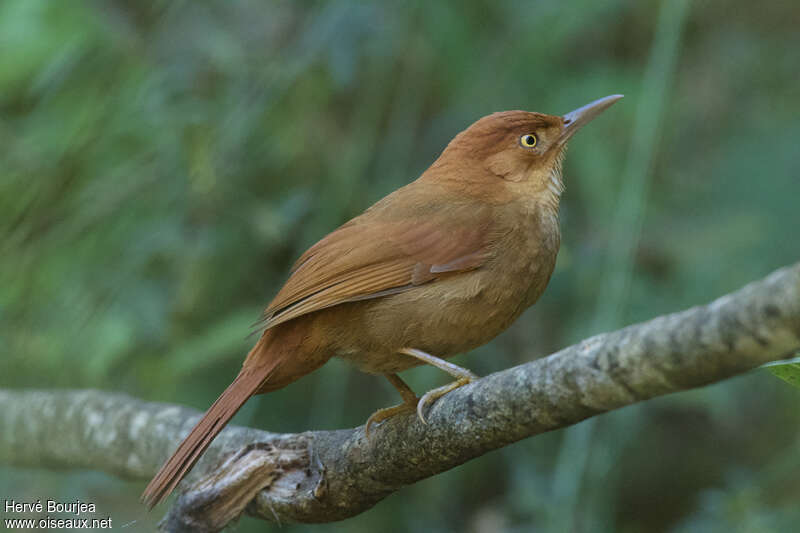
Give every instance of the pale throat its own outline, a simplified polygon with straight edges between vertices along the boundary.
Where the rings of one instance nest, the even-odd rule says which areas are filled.
[[[563,149],[556,158],[545,183],[546,189],[549,193],[544,195],[543,202],[544,206],[551,212],[551,214],[557,216],[559,209],[561,196],[565,189],[562,177],[562,163],[565,155]]]
[[[563,183],[562,176],[562,166],[560,160],[551,170],[547,187],[557,198],[560,198],[565,188]]]

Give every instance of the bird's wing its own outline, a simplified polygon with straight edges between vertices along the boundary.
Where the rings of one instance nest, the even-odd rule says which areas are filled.
[[[396,294],[449,275],[479,268],[491,257],[494,243],[499,236],[493,227],[489,208],[472,206],[457,208],[449,207],[438,213],[426,208],[427,213],[412,220],[377,215],[368,212],[344,225],[315,244],[298,259],[288,280],[265,311],[264,327],[269,328],[302,315],[343,303]]]

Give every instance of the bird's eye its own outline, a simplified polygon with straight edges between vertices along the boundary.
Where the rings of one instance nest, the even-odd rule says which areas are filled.
[[[522,147],[527,148],[532,148],[537,145],[538,139],[535,134],[529,133],[531,134],[525,134],[521,136],[519,142]]]

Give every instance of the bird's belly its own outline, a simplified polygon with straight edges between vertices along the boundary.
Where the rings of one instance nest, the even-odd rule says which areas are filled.
[[[351,362],[365,372],[385,374],[398,372],[419,365],[420,361],[397,352],[403,348],[415,348],[442,358],[447,358],[485,344],[507,328],[530,303],[530,284],[520,283],[520,279],[535,280],[540,277],[510,279],[520,273],[513,272],[501,275],[487,269],[457,275],[428,284],[397,295],[353,304],[350,324],[353,329],[335,349],[335,354]],[[543,288],[550,274],[551,268],[544,277]]]

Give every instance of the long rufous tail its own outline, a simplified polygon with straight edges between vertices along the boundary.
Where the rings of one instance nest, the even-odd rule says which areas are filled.
[[[215,437],[248,399],[253,396],[278,364],[250,367],[245,366],[239,374],[207,411],[203,417],[181,443],[171,457],[167,460],[147,486],[141,497],[143,503],[150,509],[164,501],[193,466]]]

